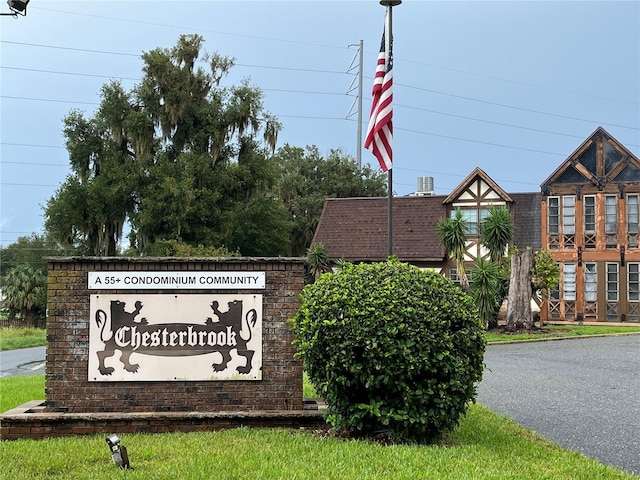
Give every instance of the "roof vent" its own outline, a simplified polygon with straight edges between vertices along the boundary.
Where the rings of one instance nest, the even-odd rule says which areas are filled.
[[[434,178],[430,176],[419,176],[418,179],[417,189],[416,196],[429,196],[434,195]]]

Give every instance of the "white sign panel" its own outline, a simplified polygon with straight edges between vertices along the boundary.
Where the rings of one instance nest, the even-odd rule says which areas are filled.
[[[90,312],[88,380],[99,382],[119,381],[230,380],[262,380],[262,295],[182,294],[107,294],[90,296]]]
[[[180,271],[102,271],[88,273],[88,289],[111,289],[115,290],[134,289],[187,289],[191,290],[198,289],[265,289],[265,272],[241,271],[214,271],[202,272]]]

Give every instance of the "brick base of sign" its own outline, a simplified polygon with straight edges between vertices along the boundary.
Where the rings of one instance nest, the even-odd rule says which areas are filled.
[[[243,427],[258,428],[296,428],[319,429],[327,426],[324,420],[325,405],[312,400],[304,402],[304,410],[278,411],[176,412],[102,413],[47,413],[42,401],[32,401],[4,413],[0,417],[0,440],[5,441],[24,439],[41,439],[79,435],[110,434],[156,433],[211,431]]]
[[[48,257],[47,347],[45,377],[46,412],[56,413],[167,412],[269,410],[302,410],[303,363],[295,356],[294,338],[289,321],[295,314],[300,304],[299,296],[304,286],[305,258],[194,258]],[[229,380],[194,380],[188,377],[201,361],[202,355],[183,357],[186,365],[177,376],[186,378],[172,381],[147,381],[142,375],[152,369],[159,356],[140,354],[131,357],[131,363],[141,364],[138,372],[126,372],[129,377],[114,378],[124,372],[124,355],[118,349],[106,359],[115,370],[107,375],[89,372],[90,361],[96,361],[96,353],[91,351],[90,337],[97,320],[91,311],[91,298],[97,296],[115,298],[142,298],[142,309],[136,321],[147,320],[150,326],[157,321],[153,297],[160,299],[180,297],[186,305],[190,296],[207,305],[230,295],[261,297],[261,352],[260,379],[239,375]],[[246,276],[265,276],[264,288],[257,289],[246,285],[236,288],[207,288],[199,282],[190,288],[144,287],[132,288],[114,287],[113,280],[125,275],[143,277],[150,276],[154,273],[196,276],[235,273]],[[102,288],[90,288],[90,274],[103,276]],[[135,302],[127,301],[126,312],[132,312]],[[209,311],[211,325],[216,325],[216,315]],[[229,356],[240,359],[240,352],[230,351]],[[192,320],[204,324],[205,318],[199,316]],[[221,310],[226,306],[227,300],[219,302]],[[210,360],[205,366],[213,374]]]

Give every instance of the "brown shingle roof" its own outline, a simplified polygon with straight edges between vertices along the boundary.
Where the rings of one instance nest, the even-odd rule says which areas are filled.
[[[388,257],[387,216],[388,199],[384,197],[374,198],[333,198],[326,201],[311,245],[321,243],[325,245],[331,258],[352,261],[383,261]],[[442,262],[446,259],[437,230],[438,219],[448,217],[447,206],[442,202],[448,197],[443,195],[393,198],[393,252],[400,260],[415,263],[432,263]],[[529,247],[535,250],[541,247],[540,193],[510,193],[510,207],[514,220],[514,244],[521,249]]]
[[[339,258],[350,261],[382,261],[388,257],[387,212],[388,198],[384,197],[360,198],[327,199],[311,245],[321,243],[325,245],[331,258]],[[436,229],[439,218],[444,218],[448,215],[443,200],[447,197],[439,196],[393,197],[393,254],[403,261],[416,262],[442,261],[445,257],[445,251],[440,245],[440,240]]]

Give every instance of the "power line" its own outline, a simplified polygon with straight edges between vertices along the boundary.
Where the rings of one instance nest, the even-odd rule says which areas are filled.
[[[56,71],[40,69],[33,69],[20,67],[4,66],[3,64],[0,68],[4,69],[22,71],[63,75],[77,76],[86,77],[103,78],[112,79],[117,78],[125,80],[141,80],[138,78],[127,77],[100,75],[96,74],[84,73],[70,72]]]
[[[410,63],[424,67],[439,69],[465,75],[469,75],[494,80],[557,92],[561,93],[600,99],[614,102],[627,103],[633,105],[638,105],[639,103],[625,99],[621,99],[590,94],[578,93],[572,90],[565,90],[497,76],[474,72],[438,65],[426,63],[400,57],[396,57],[395,61]],[[0,40],[1,43],[44,48],[58,49],[96,54],[105,54],[112,55],[127,56],[139,58],[142,54],[137,54],[122,52],[118,52],[90,49],[85,49],[74,47],[56,46],[23,42]],[[317,44],[280,39],[224,32],[212,32],[220,34],[236,36],[289,43],[295,43],[306,44],[320,47],[340,49],[345,48],[333,45]],[[238,66],[258,68],[288,69],[284,67],[279,67],[245,64],[235,64]],[[290,69],[320,73],[348,73],[341,71],[332,71],[301,69]],[[76,13],[76,15],[83,15],[98,18],[103,18],[114,19],[109,17],[102,17],[94,15],[80,14]],[[148,23],[127,19],[115,19],[118,20],[139,23]],[[150,25],[169,26],[168,25],[149,23]]]
[[[430,136],[447,139],[484,145],[504,148],[557,156],[566,156],[566,153],[560,153],[515,146],[471,139],[434,133],[412,129],[409,129],[395,126],[394,130]],[[331,117],[300,115],[275,115],[279,118],[294,118],[320,120],[337,120],[353,122],[356,120],[350,119],[346,119],[342,117]],[[45,145],[37,145],[10,143],[0,142],[0,145],[8,145],[30,147],[41,147],[45,148],[50,147]],[[65,148],[57,146],[49,146],[52,148]]]
[[[54,187],[58,187],[61,185],[55,185],[39,184],[19,183],[4,182],[0,182],[0,185],[9,186],[16,186],[37,187],[44,187],[49,188]]]
[[[3,164],[10,164],[27,165],[48,166],[65,167],[65,168],[69,166],[68,164],[46,163],[32,162],[28,162],[8,161],[2,160],[1,162],[0,160],[0,165]]]
[[[0,40],[0,43],[43,48],[56,49],[72,51],[76,51],[89,53],[96,54],[103,54],[116,55],[123,56],[140,57],[140,54],[135,54],[120,52],[113,52],[101,50],[81,49],[83,48],[48,45],[23,42],[10,41],[5,40]]]
[[[394,125],[394,131],[398,130],[425,135],[454,140],[499,147],[544,154],[550,155],[561,156],[566,156],[566,154],[526,148],[494,143],[482,141],[451,136],[438,134],[403,128],[399,128]]]
[[[279,70],[296,71],[312,73],[317,73],[338,74],[345,75],[348,73],[344,71],[328,70],[309,69],[277,66],[260,65],[244,64],[237,63],[233,65],[235,66],[248,67],[253,68],[272,69]]]
[[[494,102],[418,87],[396,83],[395,85],[461,99],[512,109],[584,122],[605,125],[634,130],[640,130],[640,128],[594,120],[585,119],[554,113],[541,111]],[[581,138],[580,136],[536,129],[498,122],[431,110],[418,107],[400,104],[395,104],[395,106],[422,111],[501,126],[505,126],[543,133],[565,136],[575,138]],[[107,78],[111,79],[116,78],[131,80],[140,80],[132,77],[118,77],[99,75],[23,68],[0,66],[2,68],[35,72],[68,75]],[[304,91],[297,90],[260,88],[261,91],[274,92],[344,96],[349,96],[348,94],[336,92]],[[9,96],[2,95],[1,98],[42,101],[61,103],[71,103],[87,105],[100,105],[96,102],[88,102]],[[288,70],[296,70],[314,72],[320,72],[316,70],[312,70],[265,66],[262,68],[272,68]],[[345,73],[339,72],[321,71],[325,73]],[[631,146],[640,146],[631,144]]]
[[[412,172],[416,172],[424,175],[428,174],[431,176],[439,175],[437,176],[446,176],[458,178],[466,178],[467,174],[454,174],[450,173],[433,171],[421,169],[416,169],[397,167],[393,167],[399,170],[408,171]],[[527,185],[532,185],[539,186],[538,184],[530,182],[525,182],[517,181],[502,179],[494,178],[498,182],[509,183]]]
[[[569,134],[560,132],[538,129],[511,124],[482,119],[433,110],[412,106],[394,103],[394,107],[399,106],[405,108],[441,115],[484,123],[489,124],[514,128],[548,134],[568,137],[573,138],[584,139],[583,136]],[[627,143],[624,145],[640,147],[640,145]],[[610,125],[604,122],[592,122],[601,124]],[[633,128],[632,126],[627,128]]]
[[[347,72],[343,71],[332,70],[314,69],[291,67],[264,65],[245,64],[235,63],[233,67],[241,67],[256,68],[289,71],[295,71],[309,73],[317,73],[334,74],[347,75]],[[33,69],[21,67],[5,66],[0,66],[0,68],[5,69],[23,71],[28,71],[42,73],[47,73],[67,75],[82,76],[104,78],[117,78],[129,80],[139,81],[140,78],[117,76],[113,76],[93,74],[84,73],[68,72],[55,71],[40,69]]]
[[[51,9],[38,7],[31,7],[40,10],[49,11],[66,15],[75,15],[132,23],[143,25],[156,26],[177,29],[184,31],[194,31],[192,27],[183,26],[141,21],[128,18],[107,17],[97,15]],[[344,49],[347,47],[339,47],[339,46],[294,40],[289,40],[246,34],[241,34],[233,32],[225,32],[199,28],[198,31],[222,35],[254,39],[262,41],[266,40],[271,41],[327,48],[338,49]]]
[[[395,103],[393,107],[400,107],[410,109],[478,122],[542,133],[581,139],[581,136],[560,132],[543,130],[534,128],[482,119],[439,111],[413,106]],[[12,96],[0,95],[0,98],[12,99],[30,101],[38,101],[90,105],[99,105],[99,102],[88,102],[41,98]],[[345,93],[331,92],[309,91],[282,89],[262,89],[260,90],[287,93],[309,94],[339,96],[351,96]],[[280,118],[300,118],[334,120],[346,120],[342,117],[310,116],[305,115],[276,115]],[[575,119],[587,122],[605,125],[620,126],[613,124],[583,119]],[[535,112],[555,116],[563,116],[557,114],[540,112]],[[639,147],[640,145],[636,144],[626,143],[627,146]],[[506,105],[496,104],[508,108],[519,108]],[[623,127],[631,129],[639,129],[632,127]],[[16,145],[18,144],[3,143],[9,145]],[[458,137],[444,137],[454,139]],[[437,136],[437,134],[431,134]]]
[[[465,96],[440,91],[396,82],[393,86],[400,86],[416,90],[495,106],[544,115],[552,116],[581,122],[594,123],[633,130],[640,130],[640,128],[623,125],[607,122],[586,119],[521,107]],[[258,68],[315,73],[348,74],[344,71],[312,69],[308,69],[267,65],[247,64],[235,64],[235,66],[241,66],[251,68]],[[117,78],[129,80],[141,80],[138,78],[111,76],[43,70],[14,67],[0,66],[0,68],[57,74],[94,77],[101,78]],[[76,50],[85,52],[136,56],[133,54],[129,54],[114,52],[80,49],[69,47],[50,46],[44,45],[0,40],[0,43],[6,43],[49,48],[59,48],[67,50]],[[260,89],[266,91],[276,91],[287,92],[287,90],[273,89]],[[471,74],[471,72],[466,72],[454,69],[449,70],[453,71]],[[493,123],[497,125],[505,125],[488,121],[484,121],[487,123]],[[407,108],[419,109],[415,107],[404,106]],[[372,77],[364,77],[371,81]],[[345,95],[343,94],[333,93],[336,95]],[[500,80],[509,81],[506,78]],[[333,94],[324,92],[321,94]],[[501,78],[488,76],[490,78]],[[296,93],[303,93],[301,90]],[[320,93],[318,92],[307,92],[310,93]],[[618,100],[609,99],[613,101],[620,101]],[[633,104],[637,102],[627,102]]]
[[[31,144],[17,143],[5,142],[0,142],[0,145],[16,146],[25,147],[47,148],[51,148],[66,149],[66,147],[57,145],[53,145]],[[4,162],[4,161],[1,163],[10,163],[8,162]]]
[[[62,103],[75,104],[88,105],[92,105],[96,106],[100,104],[97,102],[92,102],[76,101],[55,99],[51,99],[30,97],[22,97],[16,96],[0,95],[0,98],[29,101],[38,101],[45,102]]]
[[[545,151],[495,143],[444,135],[436,134],[428,132],[410,129],[395,127],[395,131],[403,131],[442,138],[443,138],[492,146],[513,149],[558,156],[566,156],[565,154]],[[353,119],[346,119],[342,117],[333,117],[289,115],[275,115],[279,118],[296,118],[303,119],[326,120],[339,120],[353,122]],[[0,145],[9,145],[29,147],[49,147],[45,145],[39,145],[21,144],[0,142]],[[49,146],[52,148],[63,148],[65,147],[53,146]],[[5,163],[13,163],[11,162],[2,162]],[[20,162],[12,162],[15,163],[22,163]]]
[[[551,116],[578,121],[592,123],[604,124],[620,128],[635,130],[640,130],[640,127],[633,127],[605,122],[580,118],[559,114],[547,112],[504,104],[480,99],[433,90],[404,84],[394,83],[394,87],[397,85],[416,90],[423,91],[474,102],[496,106],[539,114]]]
[[[298,115],[274,115],[278,118],[297,118],[306,119],[329,120],[351,121],[350,119],[346,119],[343,117],[330,117],[320,116]]]
[[[461,74],[468,75],[515,84],[552,91],[560,93],[599,99],[613,102],[626,103],[632,105],[640,105],[639,103],[631,100],[608,97],[604,97],[599,95],[586,94],[573,91],[550,87],[517,80],[509,79],[497,76],[468,71],[447,67],[415,61],[414,60],[400,59],[404,62],[411,63],[422,66],[439,69]],[[398,62],[399,58],[394,58],[394,61]]]
[[[34,247],[30,247],[22,246],[19,248],[19,252],[32,251],[30,252],[43,251],[48,251],[55,250],[55,248],[51,248],[41,247],[40,248]],[[5,239],[1,239],[0,242],[6,242],[10,240]]]

